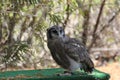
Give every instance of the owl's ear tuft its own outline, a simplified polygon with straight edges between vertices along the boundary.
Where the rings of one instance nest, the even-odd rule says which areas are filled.
[[[48,28],[47,31],[49,30]]]
[[[48,32],[50,28],[47,28],[47,30]]]
[[[52,38],[50,30],[50,28],[47,28],[47,38],[50,39]]]

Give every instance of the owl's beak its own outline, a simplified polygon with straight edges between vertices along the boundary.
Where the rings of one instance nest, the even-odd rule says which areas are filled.
[[[63,34],[62,36],[61,33],[59,33],[59,37],[62,38],[63,38]]]
[[[63,36],[61,35],[58,36],[61,38],[63,38]]]

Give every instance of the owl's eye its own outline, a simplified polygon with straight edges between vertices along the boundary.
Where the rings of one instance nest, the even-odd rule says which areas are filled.
[[[62,33],[62,30],[60,30],[60,33]]]
[[[55,30],[51,31],[56,34],[58,32]]]

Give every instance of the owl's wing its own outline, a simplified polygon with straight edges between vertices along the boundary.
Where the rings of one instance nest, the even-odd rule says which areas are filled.
[[[94,65],[92,61],[89,56],[87,51],[83,44],[78,40],[74,38],[70,38],[64,45],[65,52],[69,57],[73,59],[77,62],[81,63],[82,65],[82,69],[87,72],[92,72],[92,71],[94,67]]]
[[[63,48],[63,41],[62,43],[61,39],[58,39],[54,40],[48,41],[48,47],[50,50],[52,56],[56,63],[62,67],[66,69],[68,69],[70,65],[69,61],[66,56]]]

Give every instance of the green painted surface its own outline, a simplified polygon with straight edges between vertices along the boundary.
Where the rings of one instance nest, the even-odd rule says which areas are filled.
[[[12,71],[0,72],[0,80],[3,79],[14,80],[18,79],[16,80],[109,80],[110,76],[109,74],[103,72],[97,71],[99,70],[94,70],[92,74],[86,73],[82,71],[77,71],[73,72],[73,75],[72,76],[68,75],[64,76],[66,75],[62,76],[58,76],[58,74],[63,74],[64,72],[64,70],[60,68],[56,68],[52,69],[48,69],[36,70],[26,70],[16,71]]]

